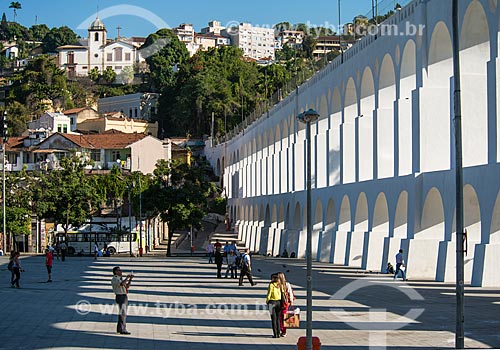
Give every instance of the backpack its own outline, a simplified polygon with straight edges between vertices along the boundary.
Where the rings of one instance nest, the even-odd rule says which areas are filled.
[[[244,258],[245,254],[241,254],[241,255],[236,257],[236,265],[239,269],[243,269],[245,265],[245,260]]]
[[[8,265],[7,267],[9,271],[12,271],[13,269],[14,261],[12,260],[10,260]]]

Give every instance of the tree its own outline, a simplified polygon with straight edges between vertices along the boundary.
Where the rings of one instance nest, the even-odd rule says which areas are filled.
[[[13,82],[9,97],[10,101],[17,101],[23,104],[27,107],[30,114],[41,114],[49,108],[54,107],[58,104],[64,106],[70,98],[66,83],[67,79],[63,71],[58,68],[49,56],[42,55],[30,61],[24,70],[18,73],[12,78]]]
[[[78,39],[76,35],[68,26],[63,26],[58,28],[54,27],[46,34],[42,41],[42,45],[43,53],[52,53],[56,52],[58,47],[64,45],[75,44]]]
[[[7,105],[7,110],[9,130],[9,135],[16,136],[21,136],[22,133],[26,131],[28,122],[30,121],[29,113],[25,105],[17,101],[13,101],[13,102]]]
[[[192,226],[197,229],[201,228],[201,221],[207,212],[207,199],[214,190],[210,183],[206,180],[200,168],[192,167],[184,163],[176,161],[168,162],[160,159],[154,172],[154,177],[153,182],[144,194],[147,201],[152,203],[159,214],[161,219],[168,224],[168,235],[167,256],[171,256],[171,245],[173,234],[176,230]]]
[[[32,25],[29,29],[31,35],[31,39],[35,41],[42,41],[50,30],[45,24],[41,24],[37,25]]]
[[[110,67],[107,67],[104,71],[102,75],[103,78],[108,84],[112,84],[115,80],[117,75],[115,71]]]
[[[190,57],[185,45],[180,41],[175,33],[169,29],[160,29],[155,33],[148,36],[145,43],[141,49],[141,53],[150,67],[151,75],[153,82],[153,88],[157,91],[161,91],[174,86],[176,82],[175,77],[176,76],[175,67],[181,64]]]
[[[14,17],[14,22],[16,22],[17,12],[17,10],[22,9],[21,3],[16,1],[17,2],[11,2],[10,6],[8,7],[13,9]]]
[[[93,82],[97,82],[99,80],[100,76],[100,72],[98,68],[96,66],[89,71],[88,76]]]
[[[133,67],[129,66],[125,66],[127,67],[123,67],[122,71],[120,73],[116,78],[116,82],[122,84],[130,84],[133,82],[134,78],[134,72]]]
[[[116,77],[116,72],[110,67],[106,67],[106,68],[102,74],[102,78],[109,84],[111,84],[115,81]]]
[[[80,158],[73,156],[74,157],[62,159],[60,163],[62,169],[53,171],[48,174],[43,196],[43,200],[48,204],[43,214],[43,218],[51,220],[56,224],[61,224],[65,234],[72,227],[78,227],[84,224],[89,216],[99,205],[102,200],[96,190],[92,187],[92,183],[86,177],[84,173],[85,162],[82,162]]]
[[[180,66],[175,89],[168,95],[160,97],[160,112],[168,116],[165,124],[167,128],[176,134],[182,130],[194,135],[208,134],[210,130],[212,112],[217,117],[219,130],[223,131],[225,116],[229,128],[235,125],[241,118],[240,110],[249,111],[255,107],[256,101],[260,98],[257,94],[260,75],[256,64],[245,61],[242,51],[235,47],[222,47],[215,49],[211,49],[206,52],[200,52]]]

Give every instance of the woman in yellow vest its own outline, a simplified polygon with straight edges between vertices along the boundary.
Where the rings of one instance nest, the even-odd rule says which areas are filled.
[[[281,306],[282,288],[277,274],[273,274],[271,277],[271,282],[268,287],[266,302],[268,306],[271,318],[273,331],[273,338],[280,338],[280,324]]]

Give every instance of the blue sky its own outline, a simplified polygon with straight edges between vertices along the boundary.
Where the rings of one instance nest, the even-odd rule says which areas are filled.
[[[117,32],[116,27],[122,26],[121,35],[126,37],[135,36],[145,36],[157,30],[158,26],[167,25],[172,28],[182,23],[192,23],[197,31],[207,25],[208,21],[214,19],[220,20],[223,24],[239,22],[249,22],[255,25],[271,25],[283,21],[288,21],[292,23],[309,23],[313,25],[335,25],[338,21],[337,0],[296,1],[292,0],[264,0],[240,1],[236,0],[204,1],[195,0],[187,1],[151,0],[58,0],[20,0],[22,7],[18,12],[17,21],[23,25],[29,27],[37,20],[38,24],[44,23],[51,27],[66,25],[70,27],[82,36],[86,36],[86,30],[76,30],[81,25],[88,26],[86,19],[95,15],[98,7],[103,20],[107,27],[109,37],[115,37]],[[372,0],[341,0],[342,8],[342,22],[349,22],[356,14],[366,14],[370,11]],[[7,7],[10,1],[1,1],[1,10],[6,13],[8,19],[13,20],[13,11]],[[393,6],[394,0],[379,0],[381,11]],[[398,1],[402,3],[407,0]]]

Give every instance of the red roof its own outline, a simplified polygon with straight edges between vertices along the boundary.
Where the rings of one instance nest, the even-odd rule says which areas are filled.
[[[113,133],[111,137],[110,134],[95,134],[85,135],[63,134],[59,134],[69,140],[78,146],[82,148],[91,149],[124,149],[134,143],[147,137],[147,135],[134,133],[133,134],[119,133]]]
[[[24,148],[24,139],[27,137],[9,137],[7,143],[5,144],[5,148],[7,151],[12,150],[18,148]]]
[[[82,108],[77,108],[66,110],[63,112],[65,115],[73,114],[77,114],[81,112],[87,108],[88,107],[84,107]]]

